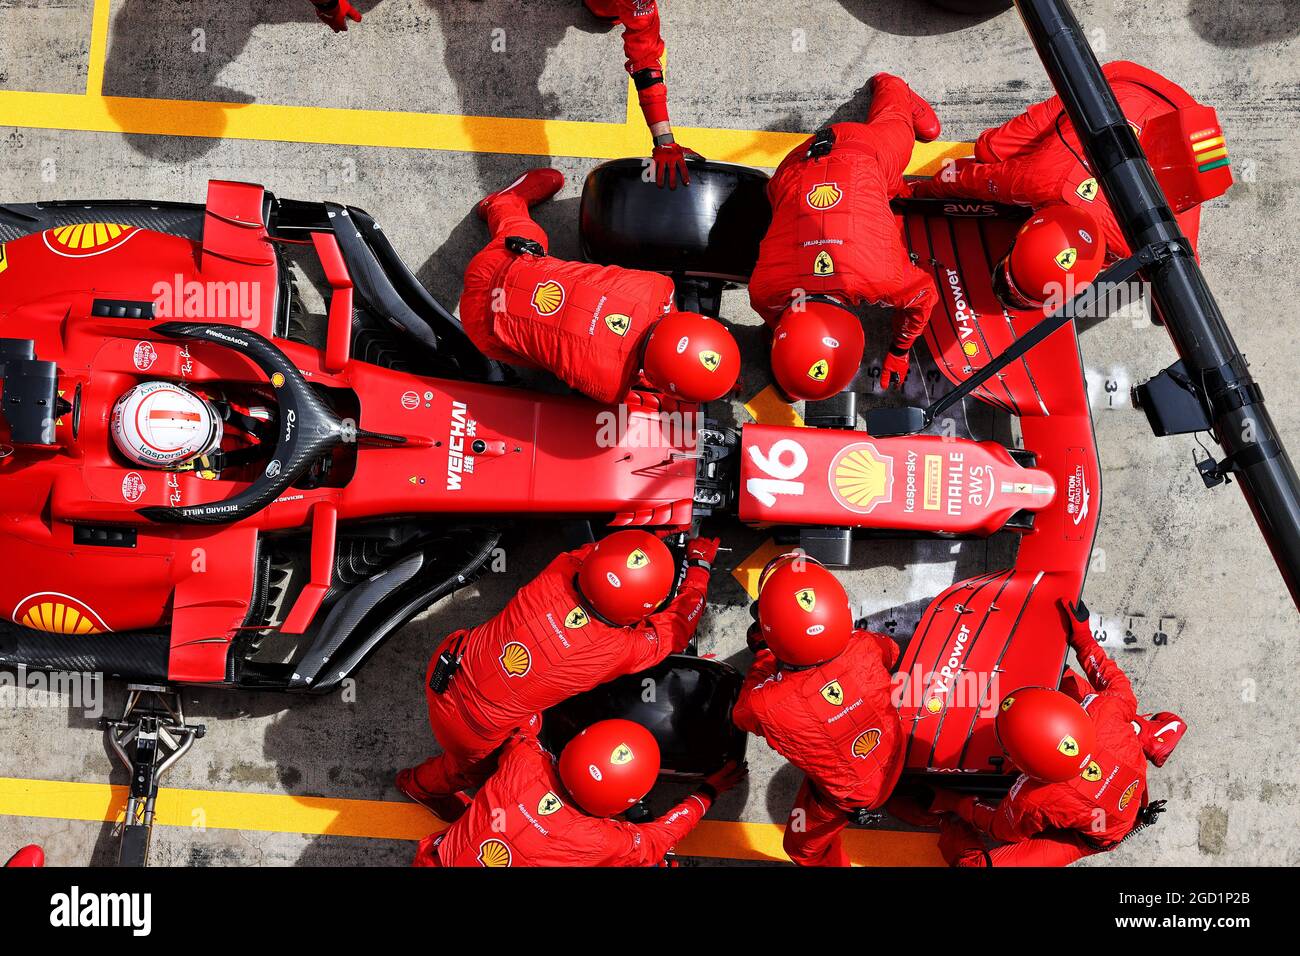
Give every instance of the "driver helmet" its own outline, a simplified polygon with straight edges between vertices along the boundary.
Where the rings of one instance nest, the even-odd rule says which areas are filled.
[[[184,386],[171,382],[153,381],[136,385],[118,399],[112,410],[110,429],[118,450],[134,465],[155,468],[175,468],[219,449],[223,434],[222,418],[210,402]]]

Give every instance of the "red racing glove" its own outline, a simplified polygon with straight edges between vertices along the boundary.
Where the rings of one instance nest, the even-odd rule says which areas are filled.
[[[666,183],[670,189],[675,189],[678,179],[684,185],[691,184],[687,164],[687,158],[699,160],[704,159],[698,153],[674,142],[654,147],[652,157],[656,172],[656,182],[661,189]]]
[[[316,8],[316,14],[321,21],[327,25],[335,32],[346,32],[348,19],[359,24],[362,20],[362,16],[351,4],[348,0],[310,0]]]
[[[891,346],[885,355],[882,365],[880,384],[883,391],[891,388],[891,376],[897,378],[897,386],[901,389],[909,370],[910,360],[908,351],[898,352]]]
[[[698,562],[706,566],[711,566],[716,557],[720,547],[720,540],[716,538],[700,538],[692,538],[687,544],[686,556],[688,561]]]

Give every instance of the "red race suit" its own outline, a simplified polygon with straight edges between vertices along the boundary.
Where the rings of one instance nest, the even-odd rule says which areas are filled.
[[[826,156],[808,156],[813,137],[801,144],[784,159],[767,187],[774,217],[762,244],[749,287],[751,306],[772,326],[786,308],[801,295],[830,295],[848,304],[878,303],[895,308],[893,348],[907,351],[924,330],[939,296],[931,275],[912,263],[890,201],[904,190],[903,175],[912,154],[915,137],[911,95],[907,85],[898,77],[880,76],[877,80],[866,123],[838,123],[829,127],[835,138]]]
[[[806,774],[785,829],[784,848],[794,863],[813,866],[849,866],[840,835],[853,809],[878,807],[888,798],[902,770],[905,738],[898,712],[892,700],[890,670],[898,655],[898,646],[886,636],[857,630],[845,651],[831,661],[805,669],[782,668],[768,649],[758,652],[732,713],[735,724],[745,731],[763,736],[771,747]]]

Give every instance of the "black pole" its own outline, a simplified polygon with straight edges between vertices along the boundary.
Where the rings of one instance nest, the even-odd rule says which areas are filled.
[[[1023,21],[1052,82],[1063,103],[1131,249],[1173,244],[1181,250],[1143,271],[1172,340],[1214,428],[1214,436],[1226,454],[1224,469],[1231,468],[1276,561],[1294,601],[1300,608],[1300,482],[1249,370],[1148,162],[1066,0],[1015,0]]]

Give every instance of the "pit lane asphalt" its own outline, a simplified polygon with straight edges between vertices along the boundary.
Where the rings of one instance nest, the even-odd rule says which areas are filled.
[[[1151,773],[1152,796],[1171,798],[1161,825],[1092,864],[1297,863],[1300,712],[1289,678],[1297,672],[1296,615],[1236,489],[1203,490],[1191,466],[1190,438],[1152,439],[1142,416],[1123,401],[1128,387],[1174,360],[1161,329],[1114,319],[1083,334],[1105,484],[1097,557],[1086,593],[1146,706],[1179,710],[1193,729],[1168,767]],[[358,3],[367,20],[336,38],[291,0],[218,5],[202,0],[114,0],[102,83],[108,95],[318,106],[622,122],[627,102],[616,38],[586,17],[576,0],[385,0]],[[897,0],[789,0],[738,24],[735,5],[711,0],[664,0],[673,116],[678,125],[792,131],[863,114],[862,84],[878,69],[899,72],[936,104],[951,139],[967,139],[1047,92],[1046,80],[1013,14],[976,22]],[[1133,58],[1170,76],[1221,111],[1239,183],[1204,212],[1202,263],[1294,455],[1300,448],[1300,404],[1292,386],[1295,343],[1293,268],[1300,253],[1297,33],[1283,1],[1099,0],[1074,4],[1102,59]],[[0,111],[0,201],[75,198],[150,198],[201,202],[208,178],[256,180],[282,196],[345,201],[371,211],[435,295],[453,305],[464,264],[484,238],[471,203],[538,160],[498,154],[310,145],[10,128]],[[355,703],[186,690],[189,716],[208,725],[208,734],[167,778],[173,787],[395,801],[390,771],[425,756],[430,745],[420,686],[422,667],[437,637],[486,617],[550,557],[537,540],[510,548],[505,571],[442,603],[395,637],[361,672]],[[79,93],[89,72],[91,0],[9,0],[0,6],[0,89]],[[863,609],[905,631],[931,595],[1006,549],[997,539],[990,544],[860,543],[845,581]],[[394,840],[162,826],[154,835],[154,863],[404,864],[413,845]],[[92,721],[68,706],[8,708],[0,698],[0,777],[124,783]],[[39,839],[57,863],[107,862],[115,849],[102,823],[0,816],[0,848]],[[720,800],[714,819],[782,821],[800,776],[755,741],[748,784]],[[702,651],[744,664],[745,612],[740,588],[720,574],[701,634]],[[576,256],[576,198],[591,159],[555,159],[571,182],[539,215],[558,255]],[[733,292],[722,312],[752,345],[759,321]],[[745,372],[750,393],[767,383],[761,361]],[[506,54],[491,52],[494,29],[505,30]],[[740,535],[732,561],[758,540]],[[116,687],[104,704],[110,715],[122,704]]]

